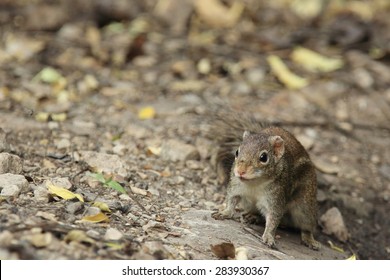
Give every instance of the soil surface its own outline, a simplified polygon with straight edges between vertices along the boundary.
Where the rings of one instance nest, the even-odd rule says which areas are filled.
[[[390,259],[390,59],[390,6],[388,1],[346,1],[342,5],[335,1],[312,1],[314,9],[305,9],[304,1],[202,1],[148,0],[50,1],[0,0],[0,259],[205,259],[234,258],[234,249],[241,248],[248,259],[345,259],[351,256],[361,259]],[[298,231],[278,229],[276,249],[271,249],[260,242],[264,224],[232,220],[216,221],[211,218],[211,212],[223,209],[226,189],[219,184],[212,158],[217,144],[206,133],[210,118],[206,114],[211,107],[222,102],[226,109],[250,115],[261,121],[283,126],[294,134],[307,149],[318,170],[319,225],[316,236],[322,244],[321,251],[313,251],[300,244]],[[306,53],[303,59],[295,58],[299,46],[322,55],[323,68],[313,65],[316,59]],[[284,78],[272,63],[272,58],[280,59],[295,76]],[[221,253],[217,248],[233,247],[233,253]]]

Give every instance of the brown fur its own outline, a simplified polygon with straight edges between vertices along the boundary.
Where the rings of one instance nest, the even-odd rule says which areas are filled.
[[[281,223],[288,226],[292,226],[301,230],[301,238],[303,243],[313,249],[319,250],[321,244],[313,238],[317,222],[317,205],[316,198],[317,186],[315,169],[305,149],[291,133],[279,127],[266,127],[262,124],[256,122],[252,119],[235,114],[217,115],[213,133],[220,148],[217,157],[217,167],[223,168],[222,174],[228,174],[224,180],[229,183],[226,201],[227,208],[219,213],[214,213],[212,217],[220,219],[232,217],[235,212],[235,208],[239,202],[246,212],[255,212],[260,213],[265,217],[266,225],[262,238],[267,245],[274,246],[275,242],[274,238],[276,229]],[[262,158],[263,162],[259,159],[262,153],[268,154]],[[238,148],[238,154],[235,158],[234,153]]]

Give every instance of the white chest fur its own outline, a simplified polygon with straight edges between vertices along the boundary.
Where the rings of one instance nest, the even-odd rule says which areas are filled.
[[[241,204],[242,208],[246,211],[260,211],[264,216],[268,211],[269,206],[268,204],[268,200],[266,199],[267,195],[268,187],[273,180],[259,180],[241,181],[238,177],[233,177],[231,184],[230,195],[235,196],[241,196]]]

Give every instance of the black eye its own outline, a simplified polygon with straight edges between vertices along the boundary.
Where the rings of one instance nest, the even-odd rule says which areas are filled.
[[[267,163],[268,159],[268,157],[267,152],[262,152],[259,159],[260,159],[260,162],[265,163]]]
[[[239,152],[238,148],[235,153],[235,157],[238,157]]]

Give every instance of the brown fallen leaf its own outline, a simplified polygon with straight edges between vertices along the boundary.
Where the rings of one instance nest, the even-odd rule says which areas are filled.
[[[218,258],[223,259],[234,259],[235,257],[235,248],[234,244],[228,242],[224,242],[219,244],[214,245],[210,245],[211,250]]]

